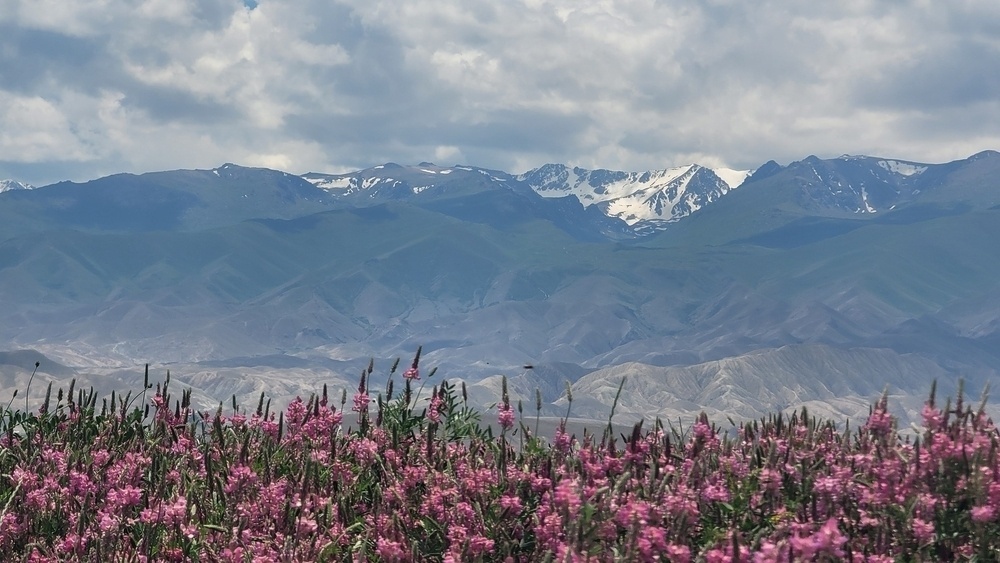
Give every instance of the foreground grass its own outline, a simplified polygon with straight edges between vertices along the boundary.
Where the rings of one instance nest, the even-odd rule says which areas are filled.
[[[392,367],[388,387],[372,396],[367,384],[373,365],[362,372],[357,392],[333,402],[325,391],[274,414],[263,397],[252,411],[233,404],[212,412],[195,412],[187,391],[174,398],[168,381],[139,393],[100,401],[92,391],[60,391],[33,414],[8,407],[0,413],[0,560],[7,561],[731,561],[875,561],[1000,560],[1000,467],[997,460],[998,431],[981,407],[975,411],[960,399],[938,407],[932,392],[924,411],[924,432],[914,441],[901,439],[882,399],[862,427],[841,431],[802,412],[788,417],[779,414],[742,425],[734,438],[725,437],[701,415],[687,430],[636,426],[630,435],[567,435],[564,424],[548,441],[534,435],[531,422],[502,393],[496,411],[498,434],[493,433],[455,387],[443,381],[426,393],[419,374],[419,353],[401,375]],[[357,423],[345,428],[345,410]]]

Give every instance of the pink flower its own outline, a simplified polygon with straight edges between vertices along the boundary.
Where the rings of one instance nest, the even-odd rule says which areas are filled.
[[[408,380],[418,380],[420,379],[418,367],[410,367],[403,373],[403,377]]]
[[[516,516],[522,511],[522,502],[518,496],[505,495],[499,499],[499,503],[504,512],[510,515]]]
[[[730,499],[730,495],[729,491],[725,486],[716,484],[709,484],[702,489],[701,495],[704,500],[711,502],[728,502]]]
[[[493,540],[480,535],[476,535],[468,539],[469,545],[469,555],[476,556],[486,553],[492,552],[494,548],[494,542]]]
[[[840,558],[844,557],[843,545],[847,542],[847,538],[840,532],[836,518],[829,518],[820,529],[810,536],[795,535],[789,539],[796,556],[803,560],[810,560],[819,555],[825,555]]]
[[[936,430],[941,427],[942,421],[942,414],[940,410],[934,408],[929,404],[925,404],[922,411],[922,419],[923,417],[925,427],[929,430]]]
[[[119,518],[113,514],[103,513],[100,515],[99,527],[102,532],[109,533],[116,531],[120,523]]]
[[[565,421],[564,419],[557,428],[553,442],[553,445],[556,450],[564,453],[568,453],[571,447],[572,439],[570,435],[566,432]]]
[[[892,416],[888,413],[886,397],[882,397],[876,404],[864,427],[875,436],[884,438],[888,438],[893,430],[894,421]]]
[[[838,557],[843,557],[844,553],[842,547],[847,541],[847,537],[840,532],[837,519],[829,518],[814,536],[817,538],[822,550],[828,554]]]
[[[291,428],[296,428],[302,423],[306,415],[306,407],[300,396],[296,396],[294,400],[287,406],[285,419],[290,429]]]
[[[725,552],[723,549],[715,548],[705,552],[705,561],[708,563],[733,563],[733,557]]]
[[[914,518],[912,524],[912,529],[914,536],[920,544],[924,544],[928,543],[933,539],[935,530],[933,523],[925,521],[919,518]]]
[[[378,444],[372,440],[367,438],[362,438],[362,439],[354,441],[351,448],[358,461],[367,466],[376,458],[378,451]]]
[[[398,542],[390,540],[384,537],[378,537],[376,544],[376,551],[380,558],[385,561],[396,561],[404,559],[406,557],[406,553],[402,545]]]
[[[762,543],[758,552],[754,554],[754,563],[776,563],[781,560],[781,548],[773,542],[764,540]]]
[[[353,404],[352,411],[361,413],[366,411],[367,413],[370,402],[369,394],[363,392],[359,392],[354,395],[353,400]]]
[[[498,418],[498,422],[504,429],[508,429],[512,427],[514,422],[514,415],[513,410],[509,404],[505,404],[500,407]]]
[[[679,545],[671,544],[666,547],[667,555],[671,563],[689,563],[691,556],[690,548],[685,545]]]
[[[427,415],[430,420],[435,423],[439,423],[441,420],[441,415],[445,405],[443,400],[437,393],[431,399]]]
[[[571,519],[576,516],[582,506],[582,502],[578,488],[572,480],[568,479],[564,479],[556,486],[553,499],[555,505],[566,510]]]
[[[0,517],[0,545],[21,533],[21,527],[18,523],[18,517],[13,513],[8,513]]]
[[[140,504],[142,500],[142,489],[127,485],[119,489],[113,489],[108,492],[107,499],[108,503],[116,509]]]
[[[991,506],[976,506],[971,509],[971,517],[974,522],[983,523],[993,520],[995,516],[995,508]]]
[[[759,482],[763,488],[768,491],[776,491],[781,487],[782,481],[782,476],[779,471],[766,467],[760,471]]]

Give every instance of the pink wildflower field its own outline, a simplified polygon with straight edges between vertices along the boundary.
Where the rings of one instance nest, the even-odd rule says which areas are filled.
[[[553,436],[537,436],[537,417],[510,403],[505,388],[494,409],[483,414],[468,405],[462,388],[443,381],[431,386],[432,372],[421,379],[418,354],[410,367],[379,391],[368,388],[374,366],[362,371],[357,391],[334,402],[324,391],[275,413],[263,396],[254,409],[232,404],[207,413],[192,409],[188,390],[174,397],[169,380],[136,393],[100,400],[92,390],[60,390],[33,413],[7,406],[0,414],[0,561],[581,561],[760,562],[813,561],[1000,561],[1000,472],[997,428],[985,412],[956,399],[937,404],[932,390],[923,412],[924,427],[917,435],[901,436],[883,398],[874,405],[866,422],[853,428],[817,420],[804,411],[745,422],[724,433],[702,415],[682,429],[654,422],[614,436],[610,422],[604,433],[569,435],[564,422]]]

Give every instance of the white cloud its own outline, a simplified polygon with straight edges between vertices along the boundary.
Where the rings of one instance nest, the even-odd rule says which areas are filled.
[[[460,148],[455,146],[437,146],[434,150],[434,161],[438,163],[456,163],[464,161]]]
[[[0,21],[13,23],[27,28],[45,30],[76,36],[91,36],[101,34],[104,29],[113,22],[124,7],[114,0],[96,0],[88,2],[64,2],[60,0],[1,0],[0,5]]]
[[[619,2],[592,0],[524,0],[511,2],[263,0],[253,10],[236,0],[103,0],[82,5],[44,0],[0,0],[0,98],[6,101],[0,163],[39,163],[39,177],[22,179],[40,184],[47,158],[90,163],[80,171],[118,167],[159,169],[213,165],[243,157],[248,164],[279,163],[291,170],[345,169],[392,161],[469,159],[468,163],[517,171],[549,161],[633,170],[680,165],[693,159],[734,167],[753,167],[770,158],[785,162],[812,154],[870,153],[937,162],[1000,146],[1000,135],[983,125],[1000,121],[996,99],[1000,78],[1000,10],[995,2],[857,1],[829,4],[790,0],[762,3],[687,0]]]
[[[70,120],[56,103],[38,96],[17,96],[0,91],[0,154],[4,159],[32,163],[43,163],[50,160],[65,160],[74,161],[85,160],[96,156],[74,132]]]

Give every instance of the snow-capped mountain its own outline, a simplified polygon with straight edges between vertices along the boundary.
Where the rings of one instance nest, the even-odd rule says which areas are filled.
[[[340,197],[347,196],[366,191],[370,197],[375,198],[380,190],[393,190],[401,185],[402,181],[392,177],[391,175],[381,176],[370,175],[366,177],[362,174],[364,171],[346,173],[344,174],[330,174],[311,172],[301,176],[318,188],[325,190],[332,195]],[[367,170],[384,169],[387,165],[381,165]]]
[[[21,190],[34,189],[34,186],[24,183],[13,180],[5,179],[7,180],[0,180],[0,193],[10,191],[17,190]]]
[[[608,216],[620,218],[632,226],[653,227],[684,218],[737,188],[750,176],[751,170],[712,169],[695,164],[661,170],[641,172],[625,172],[600,169],[590,170],[557,164],[548,164],[517,176],[519,180],[526,182],[543,197],[561,197],[572,195],[586,206],[595,205]]]
[[[398,199],[406,199],[432,189],[439,191],[454,189],[461,184],[467,185],[474,184],[482,186],[492,184],[498,187],[510,188],[519,183],[513,175],[503,172],[468,166],[443,167],[426,162],[413,166],[404,166],[394,163],[388,163],[353,172],[341,174],[329,174],[310,172],[301,177],[338,198],[361,197],[371,200]]]
[[[390,163],[346,174],[325,174],[312,172],[302,175],[303,179],[330,195],[337,206],[364,207],[389,201],[406,201],[421,207],[465,220],[497,225],[514,223],[532,218],[550,221],[575,237],[582,239],[610,237],[617,239],[635,237],[635,232],[624,222],[594,209],[590,210],[571,198],[559,200],[541,197],[526,183],[506,172],[468,166],[443,167],[422,161],[419,165],[407,166]]]
[[[915,200],[923,191],[935,188],[962,161],[942,164],[927,164],[909,161],[857,155],[844,155],[833,159],[821,159],[811,156],[783,167],[771,161],[763,165],[748,179],[749,183],[780,174],[788,181],[797,186],[798,191],[793,197],[796,203],[805,209],[817,211],[827,209],[861,215],[888,211],[903,203]]]
[[[340,174],[306,173],[303,178],[337,198],[351,201],[366,200],[406,199],[445,192],[473,184],[483,187],[500,187],[517,191],[529,191],[550,199],[572,196],[584,206],[611,219],[623,221],[637,232],[648,231],[685,217],[718,199],[737,187],[750,175],[750,171],[706,168],[695,164],[655,171],[633,172],[572,168],[559,164],[548,164],[520,175],[468,166],[441,167],[425,162],[415,166],[402,166],[390,163],[355,172]]]

